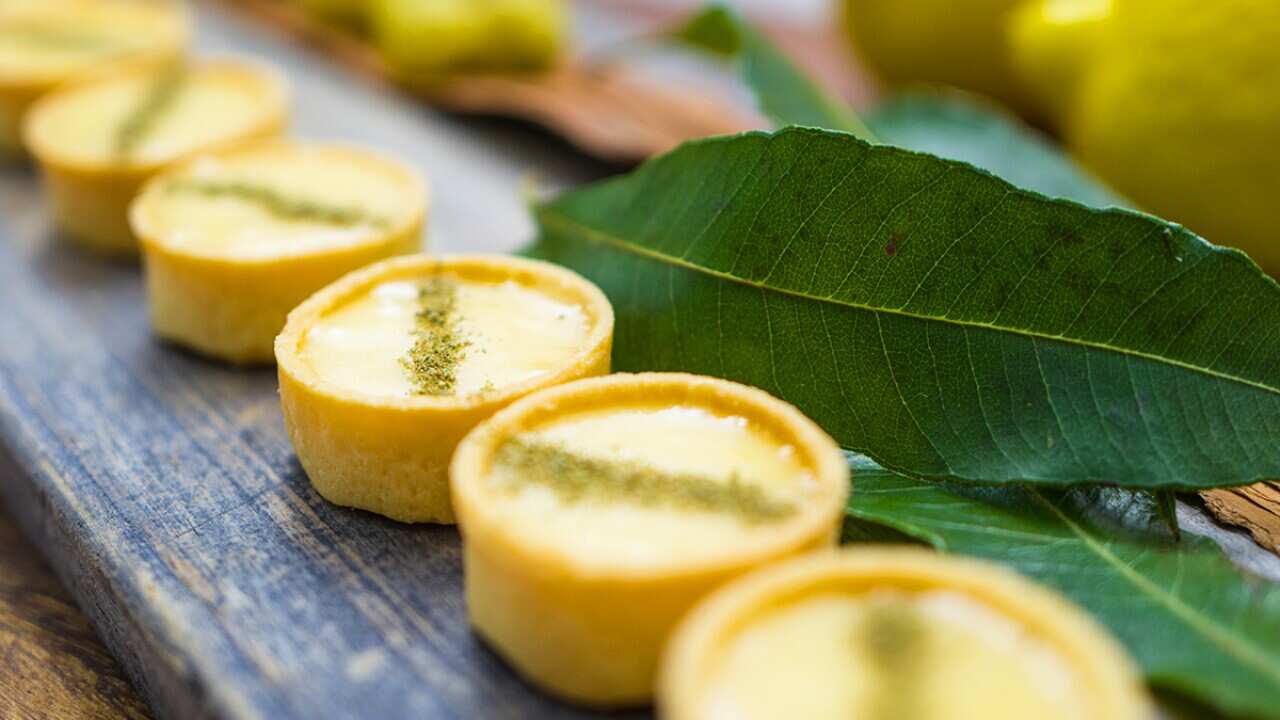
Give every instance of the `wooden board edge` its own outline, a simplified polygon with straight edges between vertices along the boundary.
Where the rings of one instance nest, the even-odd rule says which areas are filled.
[[[197,720],[217,720],[222,714],[214,711],[195,679],[188,676],[172,649],[161,643],[131,611],[123,597],[131,591],[114,582],[97,566],[88,561],[95,554],[72,529],[77,521],[73,511],[63,499],[46,491],[29,470],[31,458],[23,458],[8,435],[0,431],[0,475],[7,479],[0,483],[0,493],[16,526],[47,562],[107,648],[120,664],[126,677],[157,717]]]

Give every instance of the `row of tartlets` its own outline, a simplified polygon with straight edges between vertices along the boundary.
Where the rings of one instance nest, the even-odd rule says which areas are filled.
[[[560,697],[600,707],[657,702],[672,718],[1024,718],[1130,720],[1151,717],[1151,705],[1128,658],[1102,630],[1069,603],[1003,570],[914,550],[868,548],[833,552],[850,487],[848,464],[832,440],[798,410],[758,390],[720,380],[677,374],[609,375],[614,316],[605,294],[581,276],[546,263],[510,257],[417,256],[429,204],[424,180],[394,160],[361,149],[279,138],[287,124],[287,91],[276,72],[241,60],[183,62],[188,24],[179,6],[140,0],[61,0],[0,11],[0,131],[5,148],[23,144],[43,170],[53,214],[65,235],[99,252],[142,254],[152,323],[159,337],[231,363],[276,362],[288,435],[314,488],[328,500],[407,522],[457,523],[462,533],[467,606],[473,625],[524,677]]]

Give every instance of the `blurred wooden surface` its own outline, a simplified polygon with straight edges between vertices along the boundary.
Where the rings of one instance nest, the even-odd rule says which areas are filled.
[[[24,539],[0,505],[0,718],[11,720],[147,720],[151,716],[115,661],[35,548]]]
[[[743,92],[707,92],[707,83],[673,81],[672,75],[654,71],[664,46],[649,40],[647,52],[634,42],[637,38],[652,37],[677,24],[696,4],[684,6],[635,0],[620,2],[581,0],[575,3],[575,36],[572,56],[545,74],[468,74],[447,81],[419,82],[396,76],[367,38],[320,21],[289,0],[216,0],[216,4],[250,19],[287,40],[309,48],[369,81],[397,85],[429,104],[454,112],[520,119],[541,126],[586,153],[604,161],[628,165],[669,150],[687,140],[767,127]],[[837,24],[775,12],[761,19],[764,30],[790,55],[834,93],[862,108],[876,95],[874,85],[853,63]],[[715,75],[716,61],[706,60],[702,75]],[[619,46],[628,50],[615,58]]]
[[[695,138],[739,132],[758,126],[749,113],[737,111],[731,104],[702,96],[694,90],[644,79],[624,65],[598,63],[572,56],[547,73],[519,74],[476,74],[445,80],[399,82],[400,87],[434,106],[454,112],[514,118],[537,124],[556,134],[581,151],[608,162],[630,165]],[[300,43],[371,81],[392,84],[397,76],[365,38],[317,20],[295,3],[284,0],[217,0],[217,5],[250,18],[289,41]]]
[[[1280,482],[1264,482],[1245,487],[1215,490],[1200,493],[1208,508],[1221,521],[1244,528],[1251,534],[1257,543],[1275,553],[1280,554]]]

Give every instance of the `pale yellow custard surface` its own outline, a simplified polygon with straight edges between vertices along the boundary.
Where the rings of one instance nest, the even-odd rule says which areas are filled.
[[[922,550],[860,547],[762,570],[717,592],[681,623],[666,653],[659,703],[665,717],[675,720],[778,720],[801,717],[811,720],[1024,720],[1152,720],[1151,705],[1131,664],[1117,645],[1078,608],[1010,572],[976,561],[950,559]]]
[[[164,172],[149,182],[130,209],[130,226],[142,245],[151,321],[155,334],[208,355],[237,363],[270,362],[274,357],[274,339],[284,326],[289,312],[313,293],[346,274],[379,260],[420,250],[427,207],[426,184],[408,168],[372,152],[337,145],[268,139],[205,155]]]
[[[515,447],[500,448],[484,485],[491,520],[526,533],[522,541],[528,549],[559,556],[576,567],[656,571],[698,566],[723,555],[724,551],[803,516],[801,509],[814,500],[824,501],[832,491],[816,482],[813,468],[791,439],[780,437],[754,419],[693,402],[651,406],[641,399],[636,404],[574,413],[513,437]],[[613,476],[595,492],[564,482],[564,466],[576,464],[585,473]],[[700,502],[699,493],[711,499]]]
[[[295,309],[275,343],[285,424],[298,457],[315,489],[332,503],[373,511],[404,522],[453,522],[455,517],[449,484],[449,464],[459,441],[479,423],[520,398],[547,387],[609,373],[613,331],[613,311],[600,289],[571,271],[547,263],[506,256],[413,256],[385,260],[350,274],[313,295]]]
[[[151,183],[132,209],[133,227],[143,241],[169,252],[203,258],[254,262],[312,255],[378,241],[421,219],[426,191],[422,181],[404,166],[373,153],[337,145],[288,141],[269,141],[230,151],[200,156]]]
[[[849,489],[848,467],[834,442],[793,407],[756,389],[718,379],[681,374],[650,373],[583,380],[529,395],[476,428],[459,447],[450,470],[454,505],[463,538],[466,593],[471,623],[523,676],[554,695],[592,706],[627,706],[650,701],[660,650],[675,622],[709,591],[744,572],[778,559],[832,546]]]
[[[180,3],[161,0],[41,0],[37,2],[0,4],[0,88],[11,87],[51,86],[85,72],[100,70],[103,63],[176,56],[186,41],[186,17]]]
[[[40,98],[23,119],[23,140],[43,172],[45,188],[58,228],[70,238],[95,251],[115,255],[134,255],[139,248],[130,224],[130,208],[144,183],[167,166],[200,153],[279,135],[287,124],[287,94],[281,77],[262,65],[234,60],[211,60],[188,66],[174,63],[116,70],[63,88]]]
[[[1073,670],[1056,650],[1012,620],[963,594],[938,590],[915,594],[882,590],[865,596],[817,595],[764,614],[725,644],[696,716],[710,719],[765,720],[781,718],[896,720],[904,718],[963,720],[1091,720],[1087,701],[1081,698],[1082,688]]]
[[[459,277],[446,271],[437,277],[455,286],[456,298],[453,321],[458,338],[465,344],[455,370],[457,382],[448,395],[465,396],[531,381],[555,372],[582,350],[591,329],[590,319],[580,303],[510,279],[492,278],[477,281]],[[416,394],[412,373],[403,363],[415,341],[421,279],[397,279],[383,282],[328,313],[308,330],[300,349],[302,358],[321,380],[357,393],[388,397],[409,397]]]
[[[95,81],[78,85],[41,100],[29,116],[26,129],[27,144],[40,161],[80,167],[154,166],[233,140],[259,136],[282,120],[285,90],[282,83],[272,71],[240,61],[212,61],[185,68],[169,67],[115,74]],[[149,116],[132,145],[122,149],[121,138],[128,123],[143,115]],[[142,111],[149,102],[156,106],[149,114]],[[172,85],[166,92],[160,89],[165,83]]]
[[[5,0],[0,3],[0,155],[11,158],[23,155],[22,124],[29,108],[39,98],[66,83],[76,81],[126,65],[142,65],[172,62],[183,54],[188,38],[186,14],[178,2],[135,0]]]

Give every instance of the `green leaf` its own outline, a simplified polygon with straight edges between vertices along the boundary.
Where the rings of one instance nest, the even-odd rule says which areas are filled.
[[[987,170],[1020,187],[1098,207],[1127,205],[1122,199],[1079,168],[1049,140],[997,108],[958,92],[944,95],[919,93],[895,97],[879,106],[864,122],[843,102],[826,94],[786,58],[765,36],[729,8],[712,4],[672,33],[670,38],[689,47],[737,61],[744,83],[754,92],[767,116],[780,126],[801,125],[849,132],[867,140],[875,140],[973,164]]]
[[[1017,186],[1053,197],[1068,198],[1094,207],[1125,206],[1126,202],[1082,170],[1047,138],[992,106],[982,104],[958,93],[943,95],[911,94],[894,98],[876,108],[866,120],[880,141],[950,159],[964,161],[989,171]]]
[[[1280,475],[1280,288],[1241,253],[1212,246],[1180,227],[1126,210],[1097,210],[1023,191],[968,165],[891,147],[873,146],[844,133],[796,128],[693,142],[622,177],[577,190],[535,209],[541,233],[532,253],[575,269],[597,282],[614,302],[618,322],[614,356],[618,370],[684,369],[755,384],[798,405],[844,445],[908,474],[987,483],[1103,484],[1188,488],[1241,484]]]
[[[1175,491],[1162,489],[1151,492],[1151,496],[1156,513],[1172,536],[1176,540],[1181,538],[1181,531],[1177,515],[1177,497]]]
[[[850,132],[868,141],[877,141],[969,163],[985,169],[1019,187],[1097,207],[1128,205],[1121,198],[1077,166],[1048,139],[993,105],[963,93],[912,93],[895,97],[877,107],[864,123],[845,103],[824,93],[785,57],[766,37],[729,8],[712,4],[671,34],[672,39],[699,50],[738,61],[744,82],[759,100],[766,114],[779,126],[800,125]]]
[[[800,71],[757,30],[729,8],[721,5],[710,5],[671,34],[672,39],[689,47],[733,60],[745,82],[757,95],[762,111],[778,125],[805,125],[845,131],[870,140],[870,132],[845,103],[829,96]]]
[[[1280,586],[1240,573],[1210,540],[1189,535],[1181,543],[1172,541],[1146,494],[1109,489],[972,488],[915,480],[887,471],[866,458],[853,455],[854,488],[847,511],[856,521],[879,523],[945,551],[990,558],[1057,589],[1087,609],[1126,645],[1153,685],[1191,695],[1232,716],[1280,718]]]

